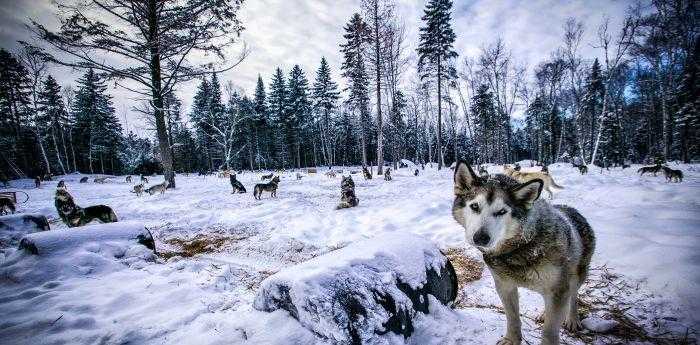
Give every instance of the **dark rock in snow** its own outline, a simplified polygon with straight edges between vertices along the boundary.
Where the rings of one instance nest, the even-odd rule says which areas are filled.
[[[408,337],[413,333],[413,318],[418,312],[429,313],[430,294],[439,302],[448,305],[455,300],[457,293],[457,281],[455,271],[448,259],[428,240],[420,236],[394,232],[363,240],[279,272],[263,281],[255,299],[254,308],[263,311],[286,310],[303,325],[315,333],[333,342],[352,344],[360,344],[369,342],[380,335],[391,332]]]

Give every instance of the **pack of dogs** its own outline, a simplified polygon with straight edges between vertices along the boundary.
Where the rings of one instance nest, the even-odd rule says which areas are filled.
[[[683,178],[683,173],[681,170],[673,169],[667,166],[661,164],[657,164],[652,166],[643,166],[636,171],[642,176],[646,174],[653,174],[653,176],[657,176],[658,173],[661,172],[663,173],[665,177],[667,182],[682,182]]]

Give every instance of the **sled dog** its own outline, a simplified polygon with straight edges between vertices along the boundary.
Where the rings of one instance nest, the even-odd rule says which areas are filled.
[[[365,166],[363,166],[362,169],[363,175],[366,180],[372,179],[372,174],[369,169]]]
[[[488,176],[489,174],[487,170],[483,165],[479,165],[478,170],[480,176],[485,177],[483,176]]]
[[[266,191],[271,193],[271,197],[276,197],[277,190],[280,180],[279,176],[275,176],[269,183],[264,183],[256,184],[254,188],[254,198],[260,200],[262,192]]]
[[[130,175],[126,177],[125,182],[128,183],[132,183],[132,178]]]
[[[0,215],[5,215],[14,214],[16,210],[16,206],[12,199],[4,197],[0,197]]]
[[[559,189],[563,189],[565,188],[557,184],[549,174],[541,172],[525,172],[517,171],[507,165],[504,169],[504,174],[513,178],[519,182],[524,183],[536,179],[540,179],[543,183],[543,188],[549,193],[550,199],[554,197],[553,196],[552,187]]]
[[[232,185],[232,194],[241,193],[246,193],[246,190],[242,183],[236,179],[236,174],[230,174],[229,176],[231,187]]]
[[[143,183],[139,184],[134,186],[132,191],[130,192],[134,193],[139,197],[141,196],[144,191],[144,187]]]
[[[342,176],[341,187],[341,200],[335,209],[340,209],[354,207],[359,204],[359,200],[355,194],[355,185],[353,180],[350,174],[348,177]]]
[[[384,180],[387,181],[391,181],[392,179],[391,172],[391,168],[387,168],[384,175]]]
[[[148,184],[148,182],[149,182],[147,177],[143,175],[141,175],[140,178],[141,183],[145,183]]]
[[[94,181],[96,183],[105,183],[107,178],[108,177],[101,177],[99,178],[95,178]]]
[[[581,165],[573,164],[572,163],[573,167],[578,168],[579,171],[581,175],[586,174],[587,174],[588,170],[588,167],[585,165]]]
[[[419,171],[420,170],[416,169],[414,171],[414,176],[418,176],[419,175]]]
[[[642,167],[636,171],[642,176],[647,173],[653,173],[654,176],[657,176],[657,173],[662,170],[662,165],[658,164],[657,165],[651,166],[646,166]]]
[[[270,175],[265,175],[261,176],[261,181],[268,180],[268,179],[272,179],[273,177],[273,173],[268,174]]]
[[[57,188],[55,196],[55,206],[62,221],[69,227],[76,227],[85,225],[96,219],[103,223],[117,222],[117,217],[111,208],[105,205],[96,205],[83,208],[75,204],[74,200],[66,188]]]
[[[165,190],[166,190],[168,185],[168,181],[165,181],[159,184],[155,185],[154,185],[147,189],[145,190],[150,194],[148,195],[153,195],[157,193],[164,194]]]
[[[669,182],[682,182],[683,178],[683,173],[681,170],[677,170],[669,168],[670,167],[663,166],[662,169],[668,183]]]
[[[518,298],[518,287],[524,287],[539,293],[544,297],[545,306],[542,344],[558,344],[562,322],[566,329],[574,331],[580,328],[577,303],[578,290],[586,278],[595,245],[595,236],[586,219],[573,208],[563,205],[550,205],[546,200],[538,199],[544,185],[543,180],[537,178],[521,183],[511,177],[499,174],[488,178],[478,177],[467,163],[460,162],[454,172],[454,199],[452,211],[453,217],[465,230],[466,242],[481,251],[485,262],[494,277],[496,289],[505,310],[507,325],[505,335],[497,344],[520,345],[522,340]]]

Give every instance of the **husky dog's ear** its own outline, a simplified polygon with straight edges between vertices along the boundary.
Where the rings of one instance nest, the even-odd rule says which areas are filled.
[[[459,161],[456,166],[454,176],[454,191],[455,195],[461,195],[463,194],[474,186],[479,185],[481,182],[480,178],[475,174],[470,165],[462,161]]]
[[[532,205],[539,197],[541,193],[543,186],[543,181],[540,179],[535,179],[519,185],[518,185],[511,189],[511,193],[515,199],[525,205],[525,207],[529,209]]]

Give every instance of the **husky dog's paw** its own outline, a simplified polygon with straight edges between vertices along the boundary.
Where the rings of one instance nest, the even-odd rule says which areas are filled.
[[[508,338],[504,337],[503,337],[495,344],[498,345],[520,345],[522,341],[518,340],[512,340]]]
[[[578,317],[574,318],[567,318],[563,323],[563,328],[570,332],[574,333],[582,329],[582,325]]]

